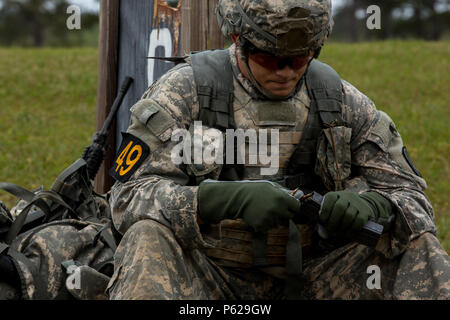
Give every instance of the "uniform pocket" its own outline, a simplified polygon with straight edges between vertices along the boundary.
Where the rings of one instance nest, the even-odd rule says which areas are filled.
[[[344,181],[349,178],[351,171],[351,153],[350,144],[352,132],[352,129],[344,126],[337,126],[322,130],[317,143],[317,157],[315,167],[315,173],[321,177],[324,183],[329,190],[342,190]]]
[[[155,101],[151,99],[143,99],[134,105],[130,110],[133,115],[143,124],[157,137],[162,141],[165,142],[170,139],[173,130],[176,123],[175,119],[171,117],[169,113],[165,110]]]

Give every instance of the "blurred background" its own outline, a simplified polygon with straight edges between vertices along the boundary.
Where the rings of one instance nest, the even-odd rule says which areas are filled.
[[[450,38],[450,0],[395,0],[385,1],[363,0],[333,0],[333,8],[336,24],[331,39],[333,41],[353,42],[394,39],[408,39],[441,40]],[[99,0],[0,0],[0,46],[27,46],[31,47],[54,46],[96,46],[98,41],[98,22]],[[80,5],[82,16],[82,29],[77,32],[68,32],[64,26],[67,18],[66,8],[71,4]],[[369,15],[365,10],[371,5],[377,5],[381,10],[381,30],[369,30],[366,26],[366,20]]]
[[[0,46],[46,47],[87,46],[96,47],[98,43],[99,21],[98,17],[99,7],[99,0],[83,0],[79,1],[59,0],[0,0]],[[68,17],[67,8],[72,4],[78,5],[81,10],[81,29],[76,32],[68,32],[66,25],[66,21]]]
[[[434,40],[449,39],[450,35],[450,1],[446,0],[391,0],[385,1],[363,0],[342,0],[340,1],[333,1],[335,8],[334,12],[337,23],[332,36],[332,40],[354,42],[372,40],[403,39],[415,39]],[[364,22],[367,16],[366,9],[372,5],[377,5],[381,10],[381,30],[369,30]]]

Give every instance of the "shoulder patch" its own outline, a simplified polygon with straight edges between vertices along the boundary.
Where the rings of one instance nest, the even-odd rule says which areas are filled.
[[[382,111],[378,111],[380,115],[380,116],[376,124],[373,129],[373,133],[379,137],[383,142],[386,147],[388,147],[390,143],[391,137],[392,139],[391,123],[393,123],[391,119],[386,113]]]
[[[170,129],[176,124],[176,120],[170,116],[168,112],[161,107],[157,102],[151,99],[143,99],[134,105],[130,110],[133,115],[153,133],[157,137],[164,142],[171,138],[171,131]]]
[[[130,178],[143,163],[150,153],[150,149],[148,145],[140,139],[130,133],[122,132],[123,140],[118,152],[118,155],[114,163],[114,166],[110,169],[109,174],[117,180],[123,183],[127,182]]]

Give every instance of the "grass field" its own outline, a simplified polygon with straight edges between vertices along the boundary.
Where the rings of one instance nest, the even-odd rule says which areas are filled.
[[[0,49],[0,181],[8,181],[33,189],[43,185],[47,190],[61,171],[80,156],[85,146],[89,145],[95,129],[97,69],[97,50],[93,49]],[[448,126],[450,118],[449,97],[450,82],[449,71],[450,41],[442,42],[397,42],[354,44],[329,44],[324,48],[321,60],[333,66],[342,77],[353,84],[373,100],[379,109],[387,112],[395,122],[413,161],[428,183],[427,194],[434,206],[439,238],[446,251],[450,253],[450,208],[448,198],[450,191],[449,175],[450,143],[450,133]],[[0,191],[0,199],[10,207],[14,205],[15,199]]]

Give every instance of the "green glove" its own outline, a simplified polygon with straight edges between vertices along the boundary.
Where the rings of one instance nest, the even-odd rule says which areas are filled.
[[[345,191],[327,193],[324,198],[321,210],[319,221],[328,231],[340,233],[356,231],[360,230],[369,219],[379,223],[391,220],[392,208],[391,204],[386,198],[375,192],[369,192],[359,195],[357,193]]]
[[[266,232],[270,229],[278,225],[287,224],[287,221],[300,211],[300,202],[292,196],[288,190],[275,183],[263,180],[253,181],[248,181],[226,182],[211,180],[206,180],[199,184],[198,197],[198,201],[199,205],[198,212],[202,220],[207,223],[217,223],[225,219],[233,219],[242,218],[257,232]]]

